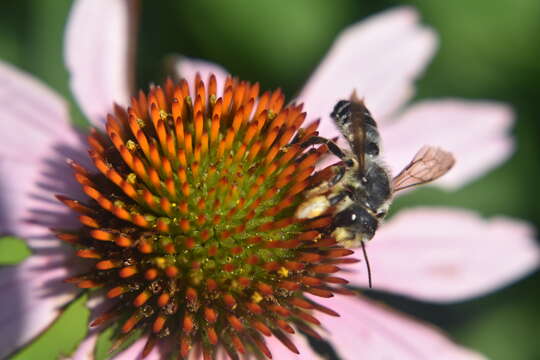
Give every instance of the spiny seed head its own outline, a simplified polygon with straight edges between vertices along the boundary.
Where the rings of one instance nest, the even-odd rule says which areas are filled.
[[[284,106],[284,96],[279,90],[259,96],[259,85],[227,78],[220,93],[213,74],[205,84],[197,74],[192,90],[186,80],[175,83],[168,79],[163,87],[152,87],[147,94],[140,92],[127,109],[116,107],[113,115],[107,116],[106,135],[94,129],[89,136],[90,156],[98,171],[89,171],[71,160],[76,179],[90,199],[84,203],[59,195],[58,199],[80,214],[81,228],[76,232],[58,231],[57,236],[75,245],[78,256],[95,261],[92,270],[69,280],[81,288],[104,287],[110,306],[90,324],[116,326],[119,342],[137,329],[150,336],[143,355],[149,354],[156,341],[175,340],[180,356],[186,357],[193,348],[208,359],[224,349],[232,359],[244,353],[271,356],[264,340],[264,336],[274,336],[293,352],[298,351],[288,336],[295,328],[316,335],[312,327],[320,324],[312,314],[317,311],[338,315],[310,299],[305,294],[328,297],[348,291],[341,287],[347,281],[330,275],[340,270],[336,264],[355,262],[347,257],[352,251],[341,248],[321,230],[332,222],[329,217],[301,221],[294,218],[295,209],[302,200],[302,192],[321,177],[314,172],[316,162],[327,149],[322,147],[305,151],[298,145],[316,133],[317,121],[301,129],[305,116],[300,105]]]

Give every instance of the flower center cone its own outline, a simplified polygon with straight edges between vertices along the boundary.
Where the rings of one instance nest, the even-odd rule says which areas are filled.
[[[303,200],[302,192],[324,180],[328,172],[315,172],[315,165],[328,148],[305,149],[300,145],[316,133],[318,121],[301,128],[306,116],[301,105],[284,106],[284,97],[280,90],[259,95],[259,85],[227,78],[219,94],[217,80],[212,74],[206,83],[197,74],[192,89],[186,79],[176,83],[168,79],[163,86],[152,87],[147,94],[140,92],[127,109],[117,106],[106,122],[106,135],[94,129],[89,136],[90,156],[97,170],[88,170],[71,160],[76,179],[90,199],[83,202],[58,195],[61,201],[80,214],[81,228],[76,231],[56,230],[56,236],[76,246],[78,256],[94,261],[91,271],[67,280],[84,289],[104,288],[108,308],[92,321],[91,326],[114,327],[117,347],[140,336],[149,336],[142,355],[147,355],[158,342],[172,341],[182,358],[195,350],[208,360],[224,349],[233,360],[243,354],[272,357],[264,337],[274,336],[293,352],[299,353],[289,336],[297,330],[318,337],[316,311],[338,316],[334,311],[319,304],[310,296],[332,297],[334,293],[347,293],[346,280],[332,275],[340,270],[339,265],[358,261],[349,257],[354,252],[337,245],[327,232],[332,220],[330,213],[309,221],[294,218],[295,210]]]

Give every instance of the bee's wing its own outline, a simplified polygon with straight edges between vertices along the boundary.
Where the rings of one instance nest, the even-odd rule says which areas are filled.
[[[418,152],[413,159],[392,181],[392,187],[394,192],[399,191],[414,186],[430,182],[437,179],[445,174],[453,167],[455,160],[452,154],[438,147],[427,146],[423,146]]]

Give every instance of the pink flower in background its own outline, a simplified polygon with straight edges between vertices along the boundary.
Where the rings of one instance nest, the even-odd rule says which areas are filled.
[[[305,103],[308,119],[321,118],[320,135],[330,138],[339,135],[328,114],[337,100],[348,97],[354,90],[363,97],[378,123],[384,144],[384,157],[394,173],[403,167],[423,144],[437,145],[453,152],[457,160],[455,168],[435,185],[456,189],[479,177],[508,158],[514,147],[508,133],[514,117],[507,106],[489,101],[425,100],[403,108],[414,94],[413,82],[432,56],[436,46],[436,36],[431,30],[418,24],[418,16],[412,8],[399,8],[380,14],[349,28],[340,35],[297,99]],[[73,260],[45,226],[65,226],[76,219],[53,197],[57,192],[81,199],[80,191],[63,159],[68,157],[87,165],[86,145],[79,132],[70,125],[67,104],[49,88],[9,65],[0,62],[0,234],[13,234],[26,240],[33,254],[19,265],[0,269],[1,306],[0,311],[0,358],[5,357],[37,336],[51,324],[78,292],[63,279],[77,273]],[[503,217],[487,219],[469,210],[425,207],[403,211],[385,223],[368,246],[375,288],[424,300],[442,302],[459,301],[497,289],[534,270],[538,266],[539,254],[531,227],[524,223]],[[100,127],[113,102],[126,105],[131,91],[130,23],[128,0],[80,0],[75,3],[67,26],[65,59],[71,78],[71,87],[82,109],[94,126]],[[434,329],[361,297],[337,296],[321,303],[339,312],[341,317],[320,316],[324,335],[343,359],[475,359],[482,356],[458,346]],[[198,71],[204,79],[212,71],[222,85],[226,70],[204,61],[182,59],[178,64],[178,73],[191,80]],[[271,338],[266,341],[275,359],[318,359],[302,336],[294,336],[294,341],[301,353],[299,357]],[[74,359],[90,359],[98,333],[93,331],[74,353]],[[114,358],[119,359],[136,359],[147,339],[142,339]],[[361,262],[356,272],[347,276],[353,285],[365,286],[367,280]],[[158,348],[148,358],[160,358]]]

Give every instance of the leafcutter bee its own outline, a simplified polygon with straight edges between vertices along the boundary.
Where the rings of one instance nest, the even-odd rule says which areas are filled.
[[[306,191],[304,202],[297,208],[295,216],[300,219],[312,219],[331,211],[333,219],[328,231],[338,243],[346,247],[362,246],[365,255],[364,242],[373,238],[377,229],[387,213],[395,193],[408,188],[433,181],[448,172],[455,163],[453,155],[437,147],[425,146],[420,149],[409,164],[394,178],[380,157],[380,137],[376,122],[362,100],[358,100],[354,93],[350,100],[339,100],[330,115],[349,145],[349,149],[342,148],[333,141],[324,137],[314,136],[301,143],[304,148],[318,144],[326,144],[330,152],[342,161],[331,167],[332,173],[329,179]]]

